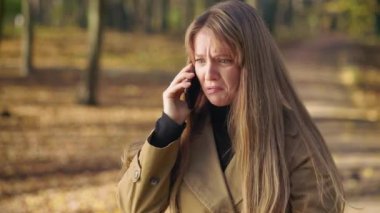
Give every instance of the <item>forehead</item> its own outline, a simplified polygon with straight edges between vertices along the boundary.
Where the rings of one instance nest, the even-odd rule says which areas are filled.
[[[212,30],[209,29],[205,27],[204,27],[195,35],[194,42],[194,51],[195,55],[203,55],[208,53],[215,54],[228,54],[228,55],[232,54],[231,48],[228,45],[225,41],[215,35]]]

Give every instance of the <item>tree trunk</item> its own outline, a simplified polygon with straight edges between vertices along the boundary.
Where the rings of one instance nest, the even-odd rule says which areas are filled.
[[[131,8],[133,8],[129,11],[131,11],[131,14],[133,18],[132,25],[132,29],[134,30],[139,29],[138,24],[139,22],[141,26],[141,22],[138,21],[142,20],[140,18],[140,14],[139,1],[137,0],[133,0],[131,1],[133,5]]]
[[[269,30],[273,33],[274,33],[275,27],[275,23],[277,11],[278,0],[261,0],[260,4],[263,18],[266,23]]]
[[[0,46],[1,48],[1,43],[3,32],[3,23],[4,17],[5,7],[4,0],[0,0]]]
[[[49,25],[52,24],[52,20],[50,17],[50,12],[52,9],[52,1],[50,0],[39,0],[38,7],[37,12],[38,10],[37,19],[38,23],[45,25]],[[23,1],[25,0],[21,0]]]
[[[122,2],[123,11],[125,15],[125,19],[124,21],[125,27],[124,25],[123,29],[129,31],[134,30],[136,23],[137,17],[137,13],[135,5],[135,0],[124,0],[120,1]]]
[[[87,27],[86,16],[86,7],[87,5],[85,1],[83,0],[78,0],[77,5],[78,3],[79,10],[77,18],[77,22],[80,28],[85,28]]]
[[[135,28],[139,31],[145,31],[146,25],[146,19],[145,15],[146,11],[146,6],[147,0],[133,0],[134,14],[134,24]]]
[[[293,9],[294,11],[293,4],[293,0],[288,0],[288,4],[284,15],[284,21],[287,26],[291,27],[293,24],[293,13],[294,15]]]
[[[153,20],[153,2],[154,4],[153,0],[146,0],[145,9],[144,24],[144,28],[145,32],[149,33],[153,32],[153,28],[152,24]]]
[[[162,12],[161,19],[162,17],[161,26],[161,31],[166,32],[169,30],[169,13],[170,9],[169,0],[162,0]]]
[[[31,0],[22,0],[22,10],[24,21],[22,36],[22,72],[23,74],[28,75],[32,73],[33,71],[32,61],[33,61],[32,55],[33,51],[33,22],[32,7]]]
[[[380,38],[380,9],[378,9],[375,16],[376,18],[376,23],[375,21],[376,26],[375,27],[377,36],[379,36]],[[380,0],[377,0],[377,8],[380,8]]]
[[[195,4],[194,0],[184,0],[185,2],[183,3],[184,9],[185,18],[184,21],[183,29],[185,29],[187,25],[189,25],[193,19],[195,14]]]
[[[102,22],[103,16],[102,12],[104,0],[93,0],[89,1],[88,20],[88,25],[89,41],[90,45],[88,63],[86,72],[84,74],[84,79],[82,79],[82,84],[80,94],[80,102],[89,105],[97,105],[98,103],[97,99],[98,93],[99,69],[99,62],[101,50],[102,41],[103,33]]]
[[[123,30],[126,28],[126,24],[124,20],[126,20],[123,0],[115,0],[106,2],[108,1],[103,2],[107,5],[104,5],[106,9],[104,10],[105,14],[104,21],[105,26],[107,26],[116,29]]]

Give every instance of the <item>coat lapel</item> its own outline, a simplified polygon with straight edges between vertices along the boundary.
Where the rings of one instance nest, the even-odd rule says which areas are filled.
[[[203,131],[196,135],[190,146],[190,153],[189,166],[184,178],[184,182],[199,200],[212,212],[234,212],[234,206],[228,189],[223,171],[221,170],[214,139],[210,118],[208,117],[204,125]]]

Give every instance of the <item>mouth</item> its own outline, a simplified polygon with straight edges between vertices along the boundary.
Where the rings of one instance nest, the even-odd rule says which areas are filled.
[[[206,93],[209,94],[213,94],[219,92],[223,90],[223,88],[218,86],[208,86],[210,87],[206,87]]]

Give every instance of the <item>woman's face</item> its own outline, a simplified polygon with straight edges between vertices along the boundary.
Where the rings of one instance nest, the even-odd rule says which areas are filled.
[[[215,37],[213,32],[207,28],[203,27],[196,35],[194,39],[194,54],[196,74],[201,84],[203,92],[211,103],[216,106],[225,106],[229,105],[237,94],[240,76],[240,69],[236,62],[231,50],[226,43],[220,41]]]

